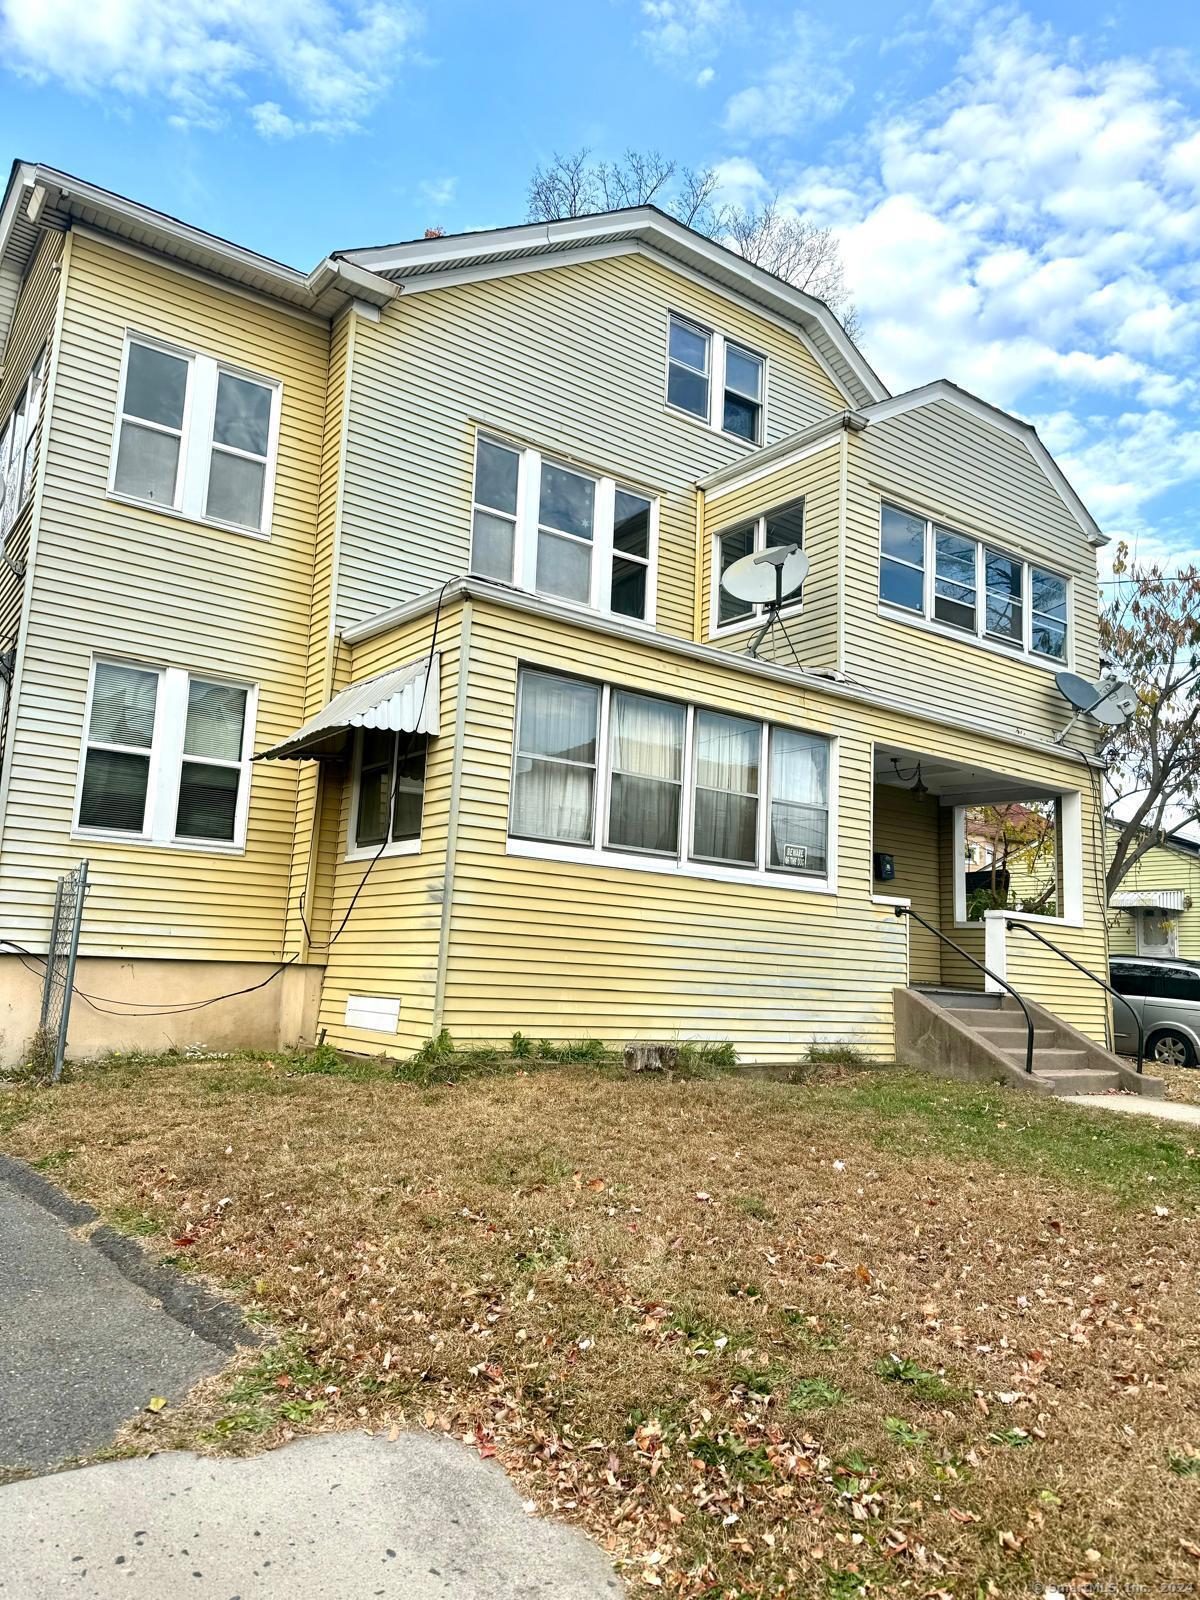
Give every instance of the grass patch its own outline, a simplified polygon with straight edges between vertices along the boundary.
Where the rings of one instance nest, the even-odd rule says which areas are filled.
[[[537,1040],[462,1053],[446,1038],[417,1065],[352,1061],[330,1052],[120,1058],[77,1070],[62,1089],[0,1088],[5,1147],[39,1162],[130,1232],[154,1229],[175,1265],[222,1283],[279,1336],[129,1435],[136,1448],[259,1449],[312,1429],[423,1425],[475,1441],[513,1473],[525,1495],[577,1521],[613,1550],[636,1595],[648,1570],[681,1600],[865,1594],[871,1600],[936,1593],[1005,1597],[1097,1567],[1111,1584],[1191,1582],[1196,1464],[1186,1442],[1200,1437],[1200,1372],[1194,1359],[1200,1248],[1193,1132],[1151,1129],[992,1088],[953,1085],[891,1069],[811,1075],[803,1086],[727,1075],[627,1074],[608,1059],[546,1059]]]
[[[914,1359],[901,1357],[893,1353],[876,1363],[875,1371],[882,1379],[905,1386],[916,1399],[933,1404],[946,1405],[965,1398],[965,1391],[960,1387],[949,1383],[941,1374],[924,1368]]]

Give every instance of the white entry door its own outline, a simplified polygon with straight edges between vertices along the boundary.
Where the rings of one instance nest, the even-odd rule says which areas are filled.
[[[1177,952],[1177,939],[1175,919],[1161,909],[1142,909],[1137,914],[1137,954],[1147,956],[1175,956]]]

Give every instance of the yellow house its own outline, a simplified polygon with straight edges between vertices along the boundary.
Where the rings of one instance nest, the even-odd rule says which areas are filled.
[[[1085,728],[1056,743],[1069,715],[1054,674],[1098,671],[1096,549],[1104,539],[1032,428],[946,382],[892,397],[825,306],[650,208],[333,254],[306,276],[45,168],[15,167],[0,224],[0,284],[9,285],[1,401],[37,392],[32,483],[8,538],[23,574],[0,588],[0,649],[7,628],[15,653],[0,797],[0,936],[8,945],[4,1050],[9,1059],[29,1035],[56,876],[85,855],[95,884],[85,912],[72,1046],[327,1039],[348,1050],[405,1053],[445,1027],[458,1039],[730,1040],[744,1059],[787,1061],[819,1041],[850,1040],[880,1059],[906,1049],[916,1018],[994,1062],[1027,1003],[1060,1070],[1096,1070],[1106,1026],[1105,994],[1063,957],[1104,972],[1107,930],[1096,854],[1098,769]],[[1060,879],[1055,917],[967,916],[965,818],[972,804],[1044,801],[1056,814]],[[737,599],[722,580],[733,561],[799,545],[808,570],[760,647],[763,608]]]
[[[1110,949],[1113,954],[1152,956],[1174,956],[1200,962],[1200,844],[1178,836],[1168,842],[1152,845],[1136,862],[1110,900]]]

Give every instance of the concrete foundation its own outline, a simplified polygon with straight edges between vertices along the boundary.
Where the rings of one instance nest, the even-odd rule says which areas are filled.
[[[295,964],[277,972],[276,964],[266,963],[81,957],[77,966],[68,1038],[68,1056],[84,1060],[112,1050],[223,1049],[275,1049],[314,1039],[323,973],[322,966]],[[42,990],[41,963],[0,955],[0,1068],[9,1069],[21,1065],[39,1020]],[[123,1001],[151,1010],[228,996],[200,1009],[159,1016],[124,1014]]]

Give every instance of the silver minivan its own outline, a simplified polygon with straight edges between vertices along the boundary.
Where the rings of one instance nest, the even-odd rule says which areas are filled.
[[[1129,1004],[1114,1000],[1112,1008],[1117,1052],[1131,1056],[1137,1051],[1137,1029],[1129,1008],[1134,1007],[1141,1017],[1145,1033],[1146,1059],[1166,1066],[1195,1067],[1200,1056],[1200,964],[1180,959],[1121,955],[1110,957],[1110,984]]]

